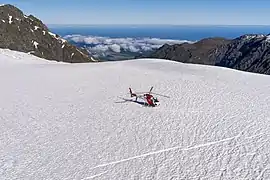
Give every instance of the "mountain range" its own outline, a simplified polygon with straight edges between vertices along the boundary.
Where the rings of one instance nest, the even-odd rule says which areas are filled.
[[[246,34],[234,39],[228,39],[221,37],[212,37],[203,39],[194,43],[186,42],[172,45],[166,44],[156,50],[147,52],[137,56],[136,58],[153,58],[164,59],[186,63],[201,64],[225,67],[244,71],[270,75],[270,35],[258,34]],[[52,60],[74,63],[103,61],[105,60],[95,60],[94,56],[86,49],[78,46],[56,34],[52,33],[44,23],[33,15],[26,16],[20,9],[12,5],[8,4],[0,6],[0,12],[1,16],[0,23],[0,48],[5,48],[28,53],[45,59]]]

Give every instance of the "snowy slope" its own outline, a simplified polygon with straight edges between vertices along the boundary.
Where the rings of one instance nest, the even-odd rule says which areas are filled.
[[[153,60],[147,59],[127,61],[84,64],[66,64],[42,60],[31,55],[5,50],[0,50],[0,80],[1,84],[0,97],[0,180],[27,179],[35,180],[48,179],[85,179],[137,179],[201,179],[270,179],[270,80],[270,76],[254,74],[223,68],[180,63],[163,60]],[[145,91],[154,86],[153,92],[169,95],[170,99],[159,97],[161,103],[159,107],[148,108],[132,102],[120,103],[118,96],[128,98],[128,86],[137,91]]]

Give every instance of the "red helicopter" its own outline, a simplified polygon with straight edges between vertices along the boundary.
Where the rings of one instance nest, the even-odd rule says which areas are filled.
[[[159,94],[152,92],[153,87],[151,87],[149,91],[150,92],[140,92],[135,93],[130,89],[132,88],[129,88],[130,96],[132,97],[136,97],[136,98],[135,102],[139,102],[136,100],[139,98],[143,100],[144,100],[144,105],[154,107],[159,105],[159,101],[156,96],[155,98],[152,94],[153,94],[161,96],[168,98],[170,97],[165,95]]]

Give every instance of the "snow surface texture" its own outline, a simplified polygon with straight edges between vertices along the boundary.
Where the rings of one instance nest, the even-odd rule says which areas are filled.
[[[222,68],[181,63],[164,60],[152,60],[148,59],[88,64],[71,64],[46,61],[28,54],[20,53],[7,50],[0,50],[0,79],[1,83],[0,104],[0,180],[27,179],[35,180],[48,179],[97,179],[101,180],[114,179],[201,179],[270,179],[270,122],[270,76],[255,74]],[[129,98],[127,93],[130,86],[135,91],[148,91],[150,86],[154,86],[154,92],[168,95],[171,98],[159,97],[160,106],[152,108],[143,106],[138,103],[130,102],[124,102],[117,96]]]

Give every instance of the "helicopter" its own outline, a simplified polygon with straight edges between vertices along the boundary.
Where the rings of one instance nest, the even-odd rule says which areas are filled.
[[[135,102],[139,102],[136,100],[141,99],[145,102],[142,103],[147,106],[154,107],[158,106],[159,104],[160,106],[160,102],[156,96],[155,98],[152,94],[165,97],[168,98],[170,97],[168,96],[152,92],[153,88],[153,85],[148,92],[133,92],[131,88],[129,88],[130,97],[135,97],[135,101],[133,100]]]

